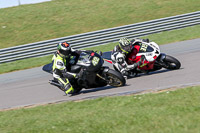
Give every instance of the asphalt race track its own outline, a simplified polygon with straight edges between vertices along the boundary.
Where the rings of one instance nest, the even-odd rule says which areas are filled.
[[[80,94],[72,97],[67,96],[61,91],[57,88],[49,84],[48,80],[52,78],[52,76],[46,72],[42,71],[41,67],[25,70],[4,74],[0,74],[0,109],[8,109],[41,104],[53,103],[65,101],[78,100],[107,96],[118,95],[122,95],[141,92],[146,91],[158,90],[165,89],[173,87],[182,87],[187,86],[200,85],[200,71],[199,67],[200,63],[200,38],[198,39],[190,40],[161,46],[161,52],[171,55],[177,58],[182,64],[181,69],[172,71],[170,71],[163,69],[159,71],[152,73],[148,75],[141,75],[138,77],[127,80],[127,85],[123,87],[115,88],[108,86],[100,88],[96,88],[87,90],[82,90]]]

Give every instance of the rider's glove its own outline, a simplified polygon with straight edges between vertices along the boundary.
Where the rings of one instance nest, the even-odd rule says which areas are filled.
[[[137,66],[141,64],[141,61],[138,62],[131,65],[128,65],[126,68],[127,71],[134,69],[137,67],[139,67]]]

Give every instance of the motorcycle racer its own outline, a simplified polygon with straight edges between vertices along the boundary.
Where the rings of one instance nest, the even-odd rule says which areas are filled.
[[[74,89],[69,80],[74,80],[80,76],[79,74],[73,73],[70,72],[71,66],[76,64],[80,55],[81,51],[76,50],[72,49],[70,44],[66,42],[59,42],[57,46],[57,51],[54,55],[52,59],[53,63],[53,68],[52,66],[53,72],[53,76],[55,81],[56,80],[64,87],[62,87],[65,94],[72,94],[74,91]]]
[[[141,65],[141,61],[140,61],[136,63],[132,63],[131,65],[128,65],[127,61],[126,63],[126,58],[129,53],[131,53],[133,44],[132,40],[130,41],[126,38],[121,38],[119,41],[119,45],[115,46],[111,54],[111,58],[113,63],[113,67],[120,72],[121,72],[124,77],[127,77],[128,75],[127,71],[133,69],[134,69],[138,66]]]
[[[133,48],[132,49],[132,50],[127,56],[126,60],[129,65],[133,64],[137,62],[142,61],[139,67],[141,68],[141,67],[145,68],[145,66],[150,62],[148,61],[147,61],[144,55],[136,55],[140,52],[141,53],[146,52],[148,45],[145,44],[151,43],[149,41],[149,39],[145,39],[135,38],[137,39],[133,39],[130,41]],[[142,70],[140,68],[140,72],[141,71],[144,73],[148,73],[148,71]]]
[[[138,73],[142,73],[147,74],[150,72],[159,70],[163,68],[165,68],[169,70],[173,70],[180,69],[181,65],[180,61],[173,57],[165,54],[166,53],[161,53],[160,49],[158,44],[152,41],[149,41],[149,39],[143,39],[138,38],[131,40],[130,45],[126,45],[128,50],[122,49],[120,49],[124,47],[120,46],[120,44],[114,47],[113,51],[106,52],[103,54],[104,60],[112,64],[113,64],[114,69],[120,72],[124,75],[125,78],[130,78],[135,77]],[[133,64],[133,69],[128,66],[132,66]],[[131,49],[131,53],[127,51]],[[126,41],[129,42],[129,41],[130,40]],[[130,44],[129,43],[125,43],[128,44]],[[111,55],[111,56],[108,55],[112,54]]]

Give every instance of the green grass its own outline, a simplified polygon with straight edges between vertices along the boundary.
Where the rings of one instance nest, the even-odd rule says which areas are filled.
[[[171,31],[162,32],[157,34],[154,34],[147,36],[141,38],[148,38],[151,40],[156,42],[161,45],[162,44],[170,43],[175,42],[181,41],[188,40],[196,38],[200,38],[200,25],[196,25],[198,26],[189,27],[182,29],[175,30]],[[45,57],[33,58],[16,61],[10,63],[6,63],[0,64],[0,73],[12,72],[13,71],[25,69],[41,66],[45,64],[50,63],[51,61],[52,56],[47,56]],[[112,50],[117,43],[110,43],[112,44],[103,45],[95,47],[85,48],[87,49],[91,49],[95,51],[103,51],[103,52]]]
[[[19,70],[27,69],[41,66],[45,64],[47,64],[51,62],[52,56],[53,55],[48,55],[50,56],[40,57],[31,58],[15,61],[13,62],[0,64],[0,74],[3,73],[11,72]]]
[[[20,109],[0,112],[0,129],[1,133],[10,133],[8,132],[17,133],[38,133],[42,132],[49,133],[115,133],[154,133],[200,133],[200,96],[200,86],[197,87],[190,87],[173,91],[161,92],[163,93],[149,94],[137,95],[113,97],[100,98],[93,100],[89,100],[78,102],[70,102],[41,106],[25,109]]]
[[[187,13],[196,11],[200,10],[200,0],[163,0],[165,1],[157,0],[93,0],[52,0],[54,1],[37,4],[27,5],[21,5],[21,6],[3,9],[0,9],[0,48],[4,48],[19,45],[40,41],[52,39],[60,37],[82,33],[92,31],[104,29],[124,25],[156,19],[166,17]]]
[[[200,38],[200,25],[196,25],[196,26],[189,27],[181,29],[169,31],[162,32],[155,34],[150,35],[141,37],[142,38],[149,38],[150,40],[155,42],[160,45],[165,44],[177,42],[182,41],[189,40],[197,38]],[[113,49],[118,43],[117,41],[116,43],[112,43],[107,45],[103,45],[95,47],[87,48],[85,49],[90,49],[97,50],[97,51],[101,50],[105,52],[105,51],[109,51]]]

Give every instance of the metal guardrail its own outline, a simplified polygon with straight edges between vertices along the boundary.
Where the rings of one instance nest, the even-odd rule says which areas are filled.
[[[56,51],[56,44],[59,42],[63,41],[67,41],[72,44],[73,49],[78,49],[83,48],[105,44],[118,41],[120,37],[125,37],[132,38],[139,37],[147,35],[164,31],[172,30],[186,27],[200,24],[200,11],[196,11],[198,12],[194,12],[175,16],[158,19],[153,20],[139,23],[122,26],[118,27],[101,30],[97,31],[80,34],[65,37],[49,40],[34,43],[23,45],[8,48],[0,49],[0,63],[4,63],[23,59],[27,58],[44,56],[52,54]]]

